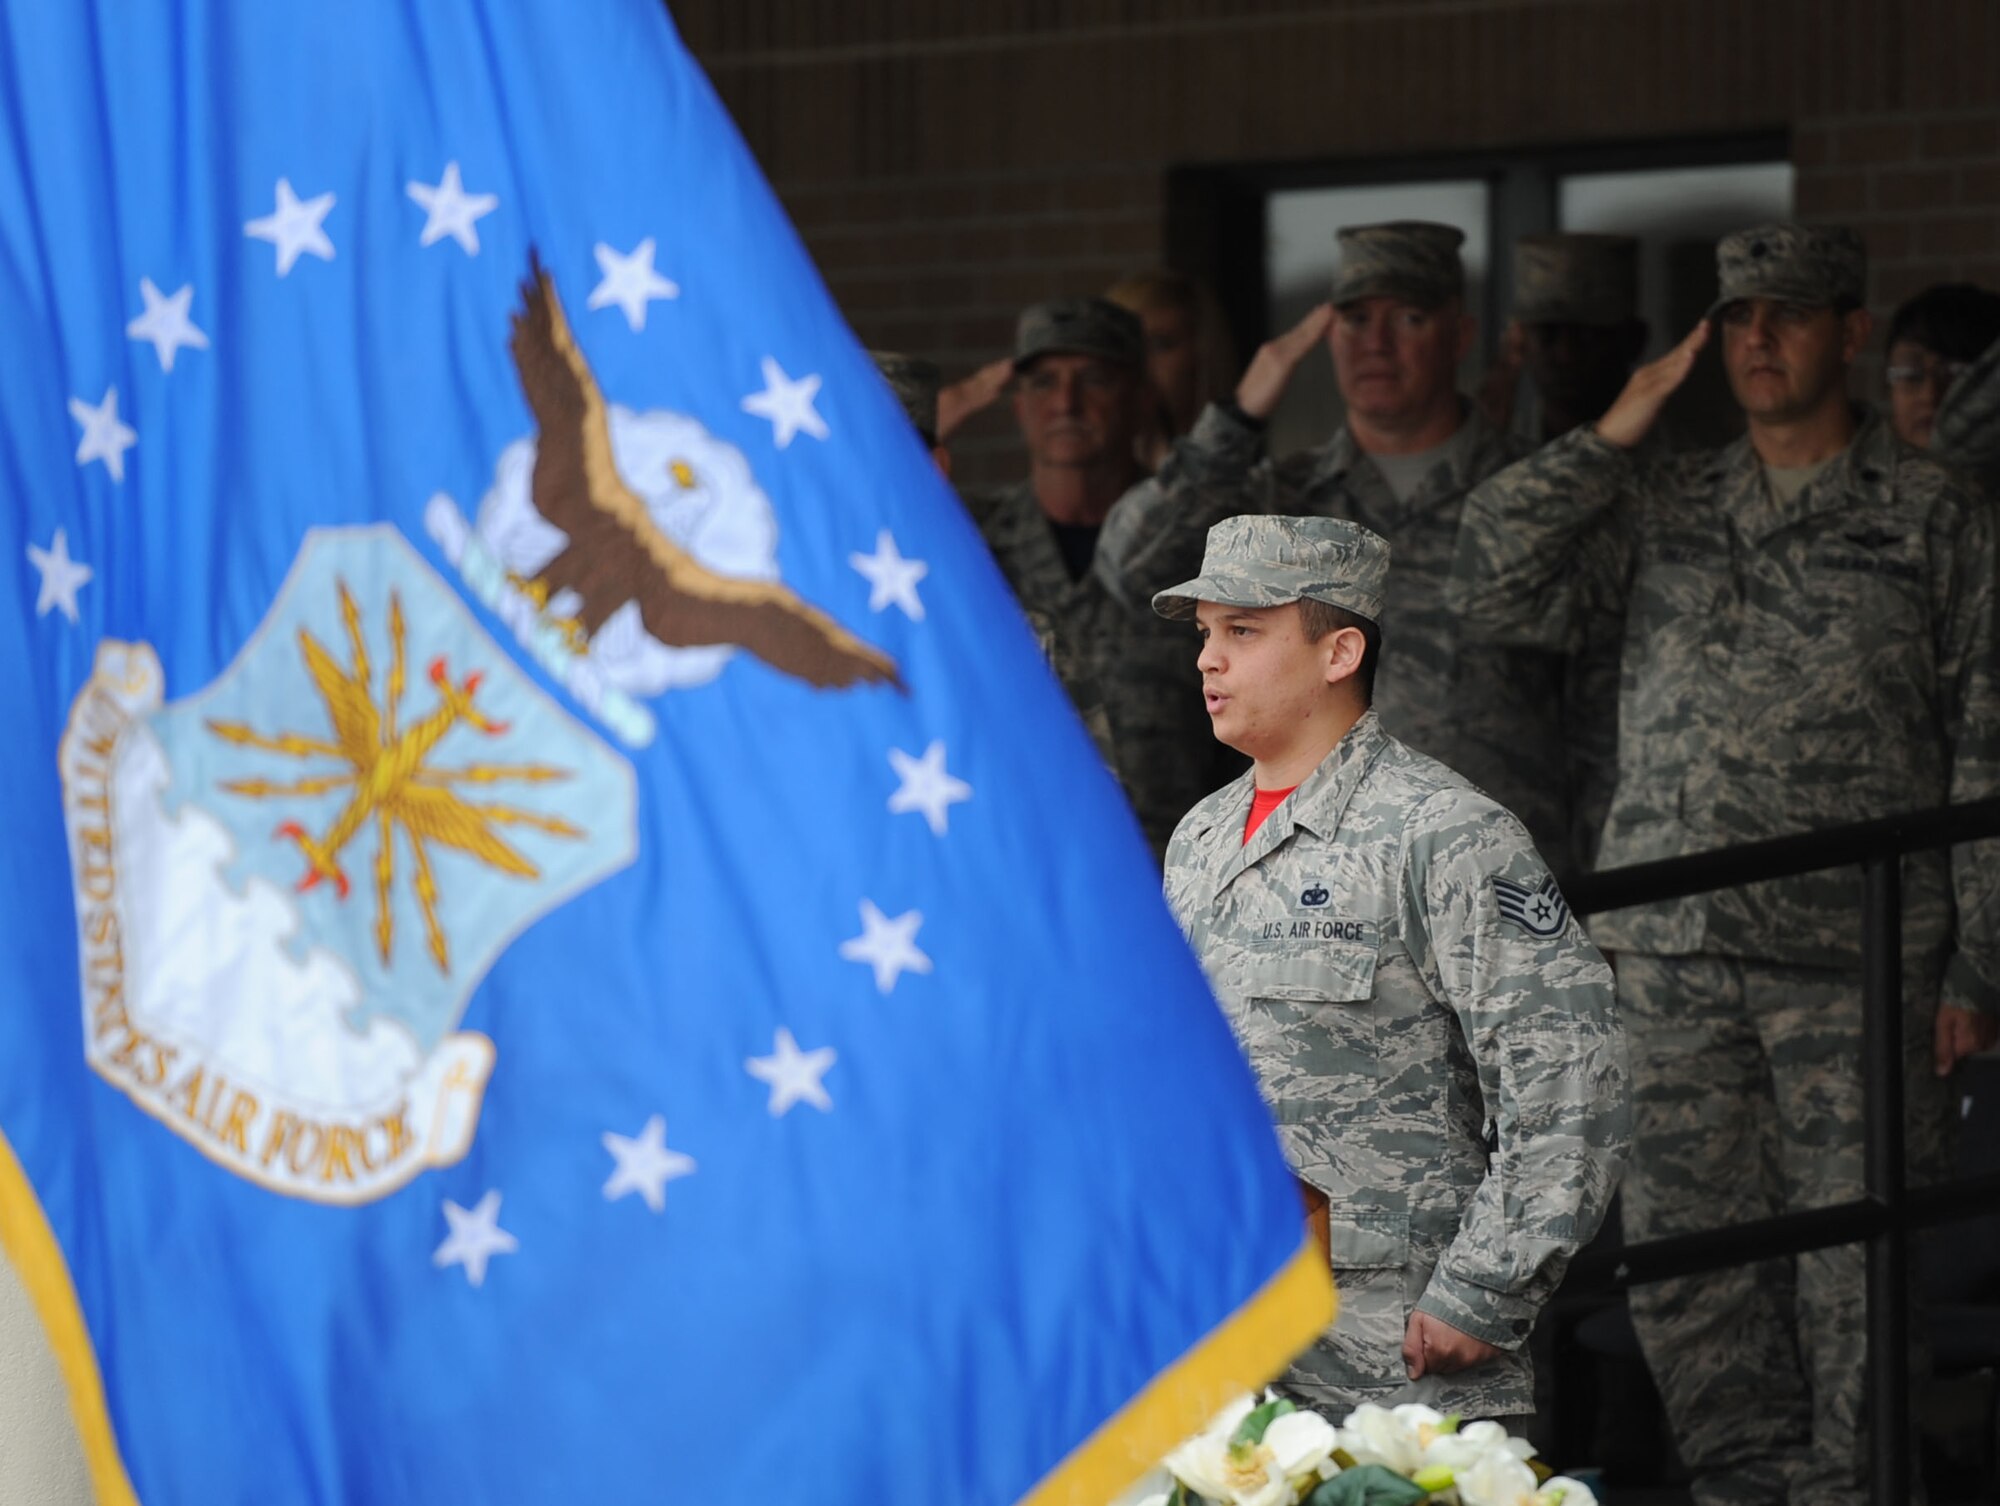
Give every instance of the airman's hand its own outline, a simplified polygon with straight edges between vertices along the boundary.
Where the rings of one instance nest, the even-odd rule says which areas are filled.
[[[1704,319],[1676,346],[1660,358],[1636,369],[1609,410],[1596,422],[1595,431],[1607,441],[1624,449],[1637,445],[1656,422],[1667,399],[1685,380],[1710,335],[1710,322]]]
[[[1934,1036],[1934,1066],[1937,1077],[1947,1077],[1964,1058],[1992,1047],[2000,1034],[2000,1022],[1994,1016],[1948,1005],[1940,1007],[1937,1013]]]
[[[1261,346],[1241,379],[1235,394],[1236,403],[1247,416],[1260,421],[1269,418],[1276,408],[1299,364],[1324,338],[1335,314],[1331,303],[1322,303],[1309,312],[1298,325]]]
[[[941,388],[938,403],[938,440],[941,445],[965,422],[997,401],[1013,375],[1012,357],[1002,357],[979,368],[968,376]]]
[[[1496,1357],[1499,1351],[1496,1347],[1461,1331],[1420,1310],[1412,1313],[1401,1350],[1408,1378],[1415,1381],[1428,1374],[1453,1374]]]

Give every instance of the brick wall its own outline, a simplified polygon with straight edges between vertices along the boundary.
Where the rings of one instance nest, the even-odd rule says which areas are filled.
[[[1120,274],[1165,259],[1165,175],[1181,164],[1322,160],[1785,130],[1794,139],[1802,216],[1859,223],[1876,258],[1872,296],[1882,314],[1911,290],[1948,276],[2000,281],[2000,0],[1202,0],[823,0],[678,0],[674,15],[794,217],[858,334],[869,344],[933,354],[954,375],[1004,347],[1012,312],[1035,297],[1100,288]],[[1017,469],[1008,420],[994,414],[958,447],[962,476],[986,481]]]
[[[1122,168],[1085,165],[1052,172],[910,177],[858,188],[851,183],[795,183],[782,189],[784,201],[854,329],[872,347],[926,354],[957,376],[1005,351],[1012,339],[1014,316],[1024,304],[1061,293],[1101,291],[1124,273],[1156,263],[1161,257],[1161,177],[1156,164]],[[971,483],[1011,479],[1020,469],[1011,416],[997,408],[967,426],[953,442],[955,474]]]
[[[2000,289],[2000,109],[1931,113],[1897,112],[1802,120],[1793,138],[1800,217],[1851,223],[1865,236],[1870,252],[1870,303],[1884,318],[1897,304],[1923,288],[1942,281],[1973,281]]]

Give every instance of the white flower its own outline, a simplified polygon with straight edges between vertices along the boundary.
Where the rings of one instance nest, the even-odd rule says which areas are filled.
[[[1455,1481],[1463,1506],[1597,1506],[1596,1496],[1586,1485],[1562,1475],[1539,1484],[1530,1466],[1510,1453],[1496,1452],[1485,1455]]]
[[[1240,1398],[1223,1409],[1204,1430],[1175,1449],[1164,1461],[1168,1472],[1190,1490],[1210,1500],[1230,1506],[1289,1506],[1296,1496],[1292,1481],[1313,1474],[1329,1459],[1337,1440],[1334,1428],[1322,1418],[1308,1412],[1292,1412],[1270,1420],[1261,1443],[1231,1449],[1231,1441],[1243,1421],[1260,1402],[1253,1396]]]
[[[1536,1476],[1526,1463],[1509,1453],[1495,1451],[1480,1458],[1455,1478],[1462,1506],[1535,1506],[1538,1484]]]
[[[1447,1418],[1431,1408],[1410,1403],[1390,1410],[1365,1402],[1352,1413],[1343,1427],[1338,1430],[1338,1444],[1359,1464],[1378,1464],[1405,1476],[1413,1474],[1424,1464],[1426,1447],[1446,1431]]]
[[[1537,1506],[1598,1506],[1598,1501],[1593,1491],[1587,1486],[1567,1476],[1556,1476],[1543,1484],[1534,1499]]]
[[[1454,1432],[1437,1434],[1424,1448],[1423,1460],[1424,1466],[1441,1466],[1452,1471],[1454,1475],[1461,1474],[1489,1453],[1502,1452],[1518,1459],[1526,1459],[1535,1453],[1534,1447],[1527,1440],[1511,1436],[1500,1424],[1490,1421],[1467,1423]]]
[[[1164,1506],[1171,1496],[1174,1483],[1170,1474],[1163,1466],[1155,1466],[1113,1501],[1108,1506]]]
[[[1300,1410],[1276,1418],[1268,1425],[1263,1442],[1272,1452],[1276,1469],[1286,1478],[1294,1478],[1317,1470],[1329,1458],[1337,1444],[1337,1430],[1325,1419],[1312,1411]]]
[[[1225,1500],[1230,1492],[1227,1437],[1218,1438],[1210,1431],[1196,1436],[1173,1450],[1164,1461],[1173,1477],[1196,1493],[1214,1500]]]

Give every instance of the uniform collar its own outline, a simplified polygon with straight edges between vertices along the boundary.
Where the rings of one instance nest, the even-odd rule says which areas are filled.
[[[1789,503],[1780,502],[1764,483],[1761,461],[1747,437],[1734,442],[1717,457],[1723,469],[1718,479],[1726,482],[1732,518],[1740,533],[1751,543],[1759,543],[1814,516],[1888,501],[1893,499],[1899,442],[1882,414],[1866,409],[1857,412],[1858,426],[1848,445]]]
[[[1465,419],[1441,448],[1440,461],[1399,509],[1410,515],[1424,514],[1460,497],[1485,476],[1498,469],[1521,450],[1487,422],[1474,404],[1465,403]],[[1316,454],[1307,483],[1309,489],[1346,482],[1364,466],[1370,480],[1387,491],[1387,483],[1354,438],[1350,427],[1344,424]]]
[[[1360,782],[1389,740],[1372,708],[1341,739],[1284,803],[1274,810],[1245,844],[1241,834],[1254,790],[1254,776],[1246,773],[1231,788],[1218,821],[1207,834],[1216,863],[1215,894],[1219,895],[1235,878],[1273,852],[1301,828],[1325,839],[1338,829],[1343,813]]]

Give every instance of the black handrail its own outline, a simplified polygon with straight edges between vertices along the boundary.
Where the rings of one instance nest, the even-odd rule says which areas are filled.
[[[1912,1228],[1989,1213],[2000,1205],[2000,1176],[1911,1191],[1905,1181],[1903,1078],[1901,856],[2000,837],[2000,798],[1920,811],[1586,875],[1569,884],[1571,909],[1586,915],[1848,866],[1862,868],[1862,934],[1864,1135],[1867,1196],[1859,1201],[1594,1253],[1577,1260],[1570,1279],[1584,1288],[1615,1288],[1867,1240],[1866,1296],[1872,1501],[1885,1506],[1907,1499],[1910,1470],[1908,1339],[1908,1239]]]
[[[1840,867],[1857,866],[1870,860],[2000,837],[2000,798],[1916,811],[1831,828],[1779,837],[1578,876],[1566,886],[1565,895],[1575,913],[1587,915]]]

